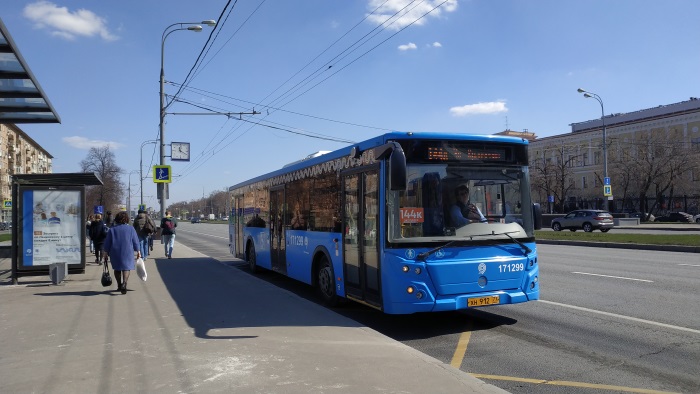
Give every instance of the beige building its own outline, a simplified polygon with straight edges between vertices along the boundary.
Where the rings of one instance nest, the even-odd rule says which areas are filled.
[[[692,96],[690,100],[633,112],[608,115],[601,119],[572,124],[570,133],[530,140],[530,172],[533,183],[533,200],[547,207],[548,195],[560,194],[555,203],[563,212],[575,208],[599,208],[604,206],[603,185],[604,164],[603,137],[603,119],[606,132],[608,175],[611,180],[611,210],[640,209],[639,182],[645,171],[654,171],[663,160],[670,160],[662,165],[673,170],[667,178],[676,177],[670,190],[655,195],[655,185],[646,193],[644,201],[651,197],[653,201],[643,203],[649,207],[658,200],[657,211],[688,211],[696,214],[700,209],[700,100]],[[563,184],[555,178],[566,179]],[[562,193],[565,197],[565,201],[560,201]],[[561,193],[561,188],[566,188],[567,192]],[[558,182],[558,187],[552,187]]]
[[[11,191],[12,175],[17,174],[39,174],[52,172],[52,156],[18,127],[12,124],[0,124],[0,201],[12,200]],[[10,222],[10,210],[4,208],[0,214],[0,221],[6,222]]]

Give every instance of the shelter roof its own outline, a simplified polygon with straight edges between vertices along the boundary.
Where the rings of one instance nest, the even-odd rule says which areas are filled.
[[[23,123],[60,123],[60,118],[28,66],[4,24],[0,18],[0,123],[8,123],[12,124]]]

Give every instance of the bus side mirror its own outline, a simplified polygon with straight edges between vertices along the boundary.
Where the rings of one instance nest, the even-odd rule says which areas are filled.
[[[539,203],[534,203],[533,205],[533,209],[534,229],[538,230],[542,229],[542,213],[541,208]]]
[[[391,154],[389,162],[390,168],[389,167],[390,179],[390,190],[397,191],[405,190],[407,186],[407,177],[406,160],[405,155],[401,147],[398,143],[394,143],[395,147]]]
[[[389,156],[389,160],[387,161],[389,176],[389,190],[396,191],[406,190],[407,178],[406,160],[405,155],[401,146],[398,142],[391,141],[374,149],[375,158],[381,160]]]

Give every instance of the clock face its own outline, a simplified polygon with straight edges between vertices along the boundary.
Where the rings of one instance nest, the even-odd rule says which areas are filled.
[[[190,144],[181,142],[172,142],[171,145],[172,150],[171,151],[171,160],[183,160],[190,161]]]

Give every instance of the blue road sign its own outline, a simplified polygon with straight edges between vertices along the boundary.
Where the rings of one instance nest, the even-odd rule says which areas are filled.
[[[153,179],[154,183],[171,183],[172,179],[171,166],[167,165],[157,165],[153,167]]]
[[[103,206],[94,206],[93,211],[94,214],[103,214],[104,212]]]
[[[604,180],[604,185],[611,185],[611,182],[610,177],[605,177]]]

